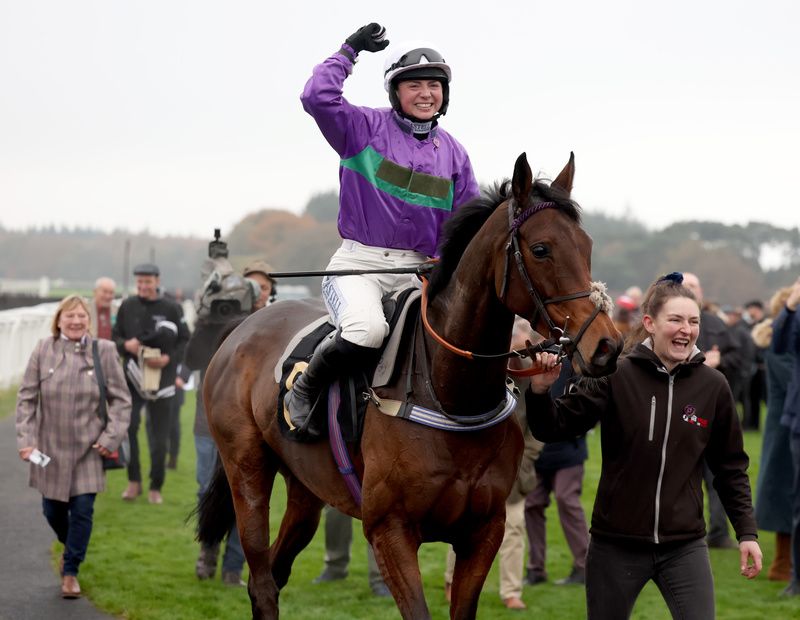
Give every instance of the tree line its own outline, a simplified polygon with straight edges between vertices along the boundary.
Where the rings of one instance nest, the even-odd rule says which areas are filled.
[[[606,282],[612,292],[619,293],[634,284],[643,288],[657,276],[670,271],[694,271],[702,280],[707,298],[722,304],[741,304],[750,299],[767,299],[776,288],[791,283],[800,273],[800,230],[782,229],[763,222],[752,222],[745,226],[702,221],[681,222],[653,232],[631,216],[618,217],[584,210],[582,223],[594,240],[592,268],[594,278]],[[133,279],[125,274],[136,263],[154,260],[161,266],[163,285],[170,290],[181,289],[187,293],[199,285],[201,264],[205,257],[215,222],[209,222],[209,238],[159,236],[118,230],[108,233],[90,229],[62,229],[50,227],[20,231],[0,230],[0,277],[26,279],[43,277],[62,278],[67,282],[90,284],[99,276],[109,275],[122,284]],[[238,267],[255,258],[265,259],[278,271],[322,269],[340,243],[336,225],[338,202],[336,192],[330,191],[312,197],[301,216],[281,209],[265,209],[247,215],[228,232],[223,230],[223,239],[228,242],[232,262]],[[778,268],[763,269],[760,260],[765,251],[782,259]],[[312,291],[318,291],[319,278],[308,278],[291,282],[310,285]]]

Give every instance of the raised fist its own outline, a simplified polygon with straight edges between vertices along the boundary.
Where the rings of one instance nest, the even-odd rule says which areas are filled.
[[[385,39],[385,28],[375,22],[362,27],[345,40],[346,43],[353,49],[356,54],[362,51],[376,52],[385,49],[389,44],[389,40]]]

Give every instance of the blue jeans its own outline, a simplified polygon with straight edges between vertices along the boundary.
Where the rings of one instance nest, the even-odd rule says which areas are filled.
[[[73,496],[66,502],[44,498],[42,500],[44,515],[60,542],[65,545],[63,574],[76,576],[79,571],[79,566],[85,557],[91,535],[93,520],[93,508],[96,494],[92,493]]]
[[[196,461],[196,478],[198,485],[198,498],[202,497],[211,482],[218,458],[218,453],[213,439],[207,436],[195,435]],[[222,565],[223,572],[233,572],[240,574],[243,569],[245,558],[235,523],[228,534]]]

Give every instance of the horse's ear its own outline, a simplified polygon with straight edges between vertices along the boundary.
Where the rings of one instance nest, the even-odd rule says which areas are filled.
[[[567,164],[561,172],[551,184],[561,188],[569,195],[571,194],[575,170],[574,159],[574,153],[571,151],[569,160]]]
[[[512,182],[512,192],[517,205],[518,209],[523,209],[527,207],[530,197],[532,186],[532,173],[524,151],[516,160]]]

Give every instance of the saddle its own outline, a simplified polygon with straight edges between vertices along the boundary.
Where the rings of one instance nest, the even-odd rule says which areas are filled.
[[[403,360],[406,352],[404,335],[416,325],[420,309],[421,290],[413,287],[387,295],[382,301],[385,316],[390,327],[390,332],[371,363],[339,377],[339,403],[337,417],[344,442],[359,442],[363,429],[363,423],[372,388],[391,384],[398,371],[397,359]],[[334,338],[337,332],[328,315],[324,315],[303,328],[291,339],[275,367],[273,376],[280,387],[278,397],[278,422],[283,436],[294,441],[309,441],[292,432],[283,404],[285,395],[289,391],[296,376],[303,372],[318,345],[326,338]],[[321,425],[323,431],[317,441],[327,436],[329,390],[324,389],[312,412],[316,420],[325,422]]]

